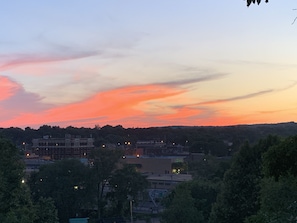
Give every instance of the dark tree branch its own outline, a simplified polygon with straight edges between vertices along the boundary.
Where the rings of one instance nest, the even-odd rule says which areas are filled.
[[[254,5],[257,1],[258,6],[261,2],[261,0],[247,0],[247,6],[249,6],[253,3]],[[268,0],[265,0],[266,3],[268,3]]]
[[[297,19],[297,17],[295,17],[294,22],[293,20],[292,25],[294,24]],[[297,10],[297,9],[293,9],[293,10]]]

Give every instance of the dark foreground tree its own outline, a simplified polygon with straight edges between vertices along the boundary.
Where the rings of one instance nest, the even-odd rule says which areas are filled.
[[[210,219],[210,223],[242,223],[248,217],[257,213],[260,207],[260,202],[259,197],[261,180],[263,176],[262,171],[262,159],[263,153],[267,151],[272,145],[276,145],[279,141],[277,137],[270,136],[266,139],[260,141],[256,146],[251,146],[247,143],[243,146],[235,158],[230,168],[225,174],[222,188],[213,207]]]
[[[217,193],[217,189],[218,185],[206,180],[194,180],[192,181],[186,182],[179,185],[177,187],[171,194],[164,199],[164,203],[167,208],[163,216],[163,221],[168,222],[174,222],[174,216],[190,212],[195,210],[196,214],[196,221],[192,221],[191,216],[181,216],[180,222],[183,222],[182,219],[185,218],[185,222],[195,222],[200,223],[208,222],[211,210],[211,206],[216,200]],[[183,205],[184,199],[189,200],[189,205]]]
[[[39,171],[31,175],[30,182],[29,182],[32,193],[35,200],[39,200],[41,198],[51,198],[53,199],[58,210],[58,214],[60,222],[68,222],[69,218],[78,216],[82,208],[86,208],[88,205],[89,197],[92,194],[87,190],[88,172],[88,167],[83,164],[78,160],[70,159],[72,160],[64,160],[42,166]],[[43,203],[38,202],[41,206]]]
[[[253,3],[254,5],[255,3],[260,4],[261,2],[261,0],[247,0],[247,6],[249,6]],[[268,0],[265,0],[266,3],[268,3]]]
[[[248,218],[246,222],[251,223],[255,223],[259,222],[263,223],[276,222],[296,222],[297,216],[297,150],[297,136],[289,137],[285,139],[280,143],[271,147],[264,155],[263,169],[265,177],[262,180],[260,198],[261,202],[260,205],[260,209],[257,214]]]
[[[108,194],[110,200],[113,208],[113,213],[117,215],[124,216],[129,212],[129,202],[132,201],[136,204],[138,199],[147,187],[148,185],[146,178],[135,170],[135,167],[126,165],[121,169],[116,170],[109,181],[110,191]]]
[[[30,194],[26,185],[22,184],[22,180],[24,176],[24,167],[22,163],[20,158],[18,149],[11,143],[7,140],[0,138],[0,222],[5,223],[15,223],[19,222],[26,223],[31,223],[36,218],[35,213],[34,207],[30,198]]]
[[[93,190],[96,195],[97,208],[98,212],[97,213],[97,217],[98,219],[102,218],[103,213],[105,209],[107,202],[104,195],[104,191],[113,173],[117,167],[118,162],[124,153],[120,150],[100,149],[95,149],[90,156],[90,159],[93,163],[91,170],[92,181],[94,182],[94,186]]]
[[[264,156],[264,172],[266,177],[274,177],[276,181],[277,181],[279,177],[283,176],[292,175],[296,177],[297,177],[297,136],[291,136],[282,141],[281,143],[270,148]]]
[[[205,222],[202,211],[197,209],[195,206],[195,201],[191,194],[191,190],[187,187],[178,187],[175,191],[175,193],[169,206],[162,214],[162,222],[165,223],[173,223],[171,222],[180,223],[200,223]]]
[[[248,218],[246,223],[260,223],[283,222],[290,222],[295,223],[297,218],[297,181],[296,177],[289,175],[285,177],[281,176],[276,182],[273,177],[267,178],[263,178],[261,186],[261,207],[257,214]]]
[[[54,202],[51,198],[46,198],[40,197],[35,206],[36,212],[36,221],[35,219],[34,223],[59,223],[57,212]]]

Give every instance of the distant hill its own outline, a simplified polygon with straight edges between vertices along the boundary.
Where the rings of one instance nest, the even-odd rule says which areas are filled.
[[[73,127],[61,128],[57,126],[50,126],[46,125],[42,126],[38,129],[33,129],[28,127],[24,129],[14,127],[8,128],[0,128],[0,135],[13,141],[16,145],[20,145],[24,142],[29,145],[31,144],[33,138],[40,138],[47,134],[52,137],[61,138],[65,136],[65,134],[78,135],[82,137],[91,137],[95,139],[95,145],[99,146],[105,143],[122,144],[125,142],[130,141],[132,148],[138,140],[163,140],[164,142],[178,144],[189,147],[194,152],[210,152],[215,155],[224,155],[227,149],[233,152],[237,151],[240,146],[244,141],[248,141],[252,144],[269,135],[277,135],[283,137],[297,135],[297,124],[294,122],[287,122],[289,123],[267,124],[244,125],[226,126],[173,126],[161,127],[139,128],[123,128],[121,125],[115,126],[106,125],[108,126],[89,128],[77,128]]]

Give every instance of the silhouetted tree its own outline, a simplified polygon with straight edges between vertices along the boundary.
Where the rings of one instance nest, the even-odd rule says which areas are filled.
[[[277,181],[280,176],[286,176],[291,174],[292,175],[296,177],[297,175],[297,136],[291,136],[293,137],[289,137],[284,140],[279,144],[272,147],[264,154],[264,172],[267,177],[274,177]]]
[[[42,197],[36,202],[35,209],[36,207],[36,221],[35,219],[34,223],[59,223],[57,211],[54,202],[54,200],[50,198],[46,198]]]
[[[107,203],[107,202],[104,196],[104,190],[117,166],[119,159],[122,157],[123,153],[121,150],[115,150],[105,149],[99,148],[101,149],[96,149],[91,152],[90,158],[93,163],[91,170],[92,179],[94,183],[94,188],[97,200],[98,218],[99,219],[101,218],[105,207]]]
[[[229,170],[225,173],[222,188],[213,207],[209,223],[240,223],[244,221],[246,217],[256,214],[260,207],[259,195],[260,193],[260,184],[263,176],[262,171],[262,156],[270,147],[279,143],[279,139],[273,136],[269,136],[264,140],[259,141],[259,143],[254,146],[249,146],[251,144],[245,143],[236,156]]]
[[[200,223],[205,222],[205,219],[204,219],[202,210],[198,210],[195,205],[195,199],[192,197],[190,188],[186,186],[187,187],[177,187],[172,198],[168,207],[162,214],[162,221],[160,222],[167,223],[173,223],[171,222],[180,223]]]
[[[247,6],[251,6],[249,5],[253,3],[254,5],[255,3],[260,4],[261,2],[261,0],[247,0]],[[266,3],[268,3],[268,0],[265,0]]]
[[[246,223],[254,223],[259,222],[263,223],[276,222],[296,222],[297,213],[297,202],[296,204],[297,196],[297,161],[296,157],[297,145],[296,147],[297,140],[297,136],[289,137],[285,139],[280,143],[270,147],[268,151],[264,153],[263,170],[265,177],[262,179],[260,197],[260,209],[257,214],[252,216],[247,219]]]
[[[72,160],[64,160],[58,161],[54,163],[41,166],[39,172],[33,173],[31,176],[29,183],[31,190],[36,201],[43,197],[46,198],[51,198],[53,199],[58,210],[58,215],[61,222],[68,222],[68,218],[75,217],[79,214],[82,208],[87,206],[88,199],[91,194],[87,187],[88,173],[89,169],[83,164],[78,160],[70,159]]]
[[[24,167],[21,161],[18,149],[9,141],[5,139],[0,138],[0,222],[5,223],[15,223],[20,222],[25,223],[29,223],[36,218],[33,204],[31,200],[29,191],[26,185],[21,182],[24,176]]]
[[[285,176],[287,177],[281,176],[277,182],[273,177],[265,178],[262,180],[261,187],[261,193],[260,197],[261,203],[261,207],[257,214],[250,217],[246,220],[246,223],[260,223],[283,222],[296,222],[297,216],[297,178],[291,175]]]
[[[115,171],[109,181],[110,191],[108,194],[108,196],[113,206],[114,212],[118,215],[124,216],[128,213],[129,209],[129,200],[132,200],[137,203],[138,198],[141,192],[144,192],[148,185],[148,183],[145,177],[136,171],[134,167],[129,165],[125,165],[124,167]]]

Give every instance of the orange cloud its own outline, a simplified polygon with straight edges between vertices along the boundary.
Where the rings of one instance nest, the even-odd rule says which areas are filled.
[[[19,88],[17,84],[13,82],[8,78],[3,76],[0,76],[0,101],[3,100],[5,100],[11,97],[18,89]]]
[[[212,103],[192,103],[186,96],[186,90],[173,85],[149,84],[151,85],[132,86],[124,87],[98,93],[82,101],[57,107],[47,107],[41,102],[37,96],[23,92],[21,99],[26,95],[31,99],[30,110],[25,110],[13,109],[18,112],[8,115],[9,111],[5,105],[0,108],[0,113],[2,117],[1,127],[8,127],[12,126],[23,127],[38,127],[45,124],[52,125],[58,125],[62,127],[71,126],[82,127],[92,127],[98,124],[102,126],[107,124],[114,125],[122,125],[125,127],[140,127],[163,126],[181,125],[196,126],[218,126],[244,124],[259,123],[275,120],[284,121],[279,118],[273,117],[279,114],[272,114],[268,117],[267,112],[263,114],[258,112],[239,113],[233,110],[225,110],[222,105],[219,108],[215,101]],[[20,87],[7,79],[2,77],[1,82],[3,92],[0,96],[6,95],[5,99],[12,94],[14,88]],[[244,99],[247,97],[235,97],[227,101]],[[251,94],[250,96],[255,96],[258,94]],[[223,102],[220,99],[218,103]]]
[[[251,123],[251,121],[250,117],[244,117],[244,114],[243,116],[231,115],[224,112],[221,112],[215,115],[201,120],[201,125],[206,126],[225,126],[234,125]]]
[[[144,85],[142,86],[135,86],[125,87],[99,93],[83,101],[47,110],[39,114],[27,113],[19,116],[11,120],[1,123],[2,126],[36,126],[46,124],[54,124],[64,126],[72,125],[76,127],[79,122],[82,127],[84,122],[88,123],[93,122],[93,125],[102,123],[111,124],[116,122],[121,125],[123,120],[130,120],[131,124],[135,118],[147,116],[139,105],[150,100],[161,99],[177,95],[183,93],[184,91],[172,87],[160,85]]]
[[[175,125],[198,126],[219,126],[232,125],[248,123],[250,121],[250,117],[246,117],[242,116],[232,115],[228,113],[212,107],[201,107],[182,106],[178,107],[175,107],[173,112],[171,114],[161,115],[157,118],[165,125]]]
[[[187,124],[193,123],[193,119],[197,118],[198,116],[204,113],[204,111],[196,108],[184,107],[177,107],[172,109],[174,109],[174,112],[169,114],[159,116],[157,117],[161,120],[165,120],[171,122],[171,123],[180,122],[180,121],[184,123],[187,122]]]

